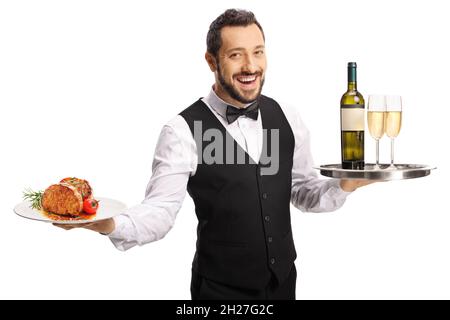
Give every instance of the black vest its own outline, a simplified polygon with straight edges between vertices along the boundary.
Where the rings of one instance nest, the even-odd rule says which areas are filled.
[[[292,235],[290,218],[291,178],[293,155],[295,143],[291,128],[283,112],[277,102],[265,96],[260,96],[259,103],[263,129],[268,130],[269,135],[264,135],[264,148],[268,148],[270,157],[270,129],[279,129],[279,171],[273,175],[261,175],[261,169],[265,166],[260,162],[255,164],[230,135],[209,108],[199,100],[179,114],[186,120],[194,136],[194,121],[201,121],[202,133],[209,129],[219,129],[224,139],[223,162],[208,164],[203,159],[197,166],[196,174],[189,179],[187,189],[195,204],[196,213],[199,221],[197,231],[197,248],[193,263],[194,270],[208,279],[242,288],[262,289],[267,285],[273,272],[280,284],[288,276],[296,256]],[[234,158],[239,151],[246,156],[246,164],[226,164],[227,159],[225,137],[234,144]],[[198,157],[210,143],[196,141]]]

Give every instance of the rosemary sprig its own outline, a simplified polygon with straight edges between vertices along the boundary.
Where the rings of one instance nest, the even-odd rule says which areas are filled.
[[[35,192],[29,188],[23,192],[23,199],[25,200],[29,200],[31,203],[31,208],[38,210],[40,210],[42,207],[41,200],[42,202],[43,193],[45,192],[41,191],[39,191]]]

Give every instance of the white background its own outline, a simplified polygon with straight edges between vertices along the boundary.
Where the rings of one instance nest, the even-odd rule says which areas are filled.
[[[91,1],[0,1],[0,135],[1,139],[0,266],[0,298],[58,298],[189,299],[190,267],[194,251],[196,221],[192,200],[187,196],[173,229],[162,241],[124,252],[117,251],[107,238],[86,230],[65,231],[47,224],[21,219],[11,209],[20,201],[23,188],[42,189],[68,175],[89,179],[97,195],[117,198],[130,205],[141,202],[151,171],[151,164],[156,141],[163,124],[200,97],[207,94],[214,80],[204,60],[206,32],[211,22],[228,7],[252,9],[265,30],[268,61],[265,94],[297,106],[311,132],[315,164],[340,162],[339,121],[339,100],[346,88],[346,66],[348,61],[358,61],[358,89],[367,98],[368,93],[398,93],[404,97],[404,123],[396,144],[397,162],[430,164],[439,167],[428,178],[375,184],[354,192],[338,212],[320,214],[304,213],[292,208],[293,229],[298,255],[297,299],[450,299],[450,223],[447,186],[449,178],[448,136],[450,53],[448,43],[449,17],[444,1],[270,1]],[[366,134],[366,160],[374,161],[374,141]],[[381,141],[381,157],[385,163],[389,156],[388,139]]]

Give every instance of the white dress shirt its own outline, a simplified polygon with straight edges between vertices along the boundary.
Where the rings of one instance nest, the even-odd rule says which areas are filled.
[[[163,238],[173,226],[177,215],[186,194],[189,177],[195,175],[197,164],[197,150],[194,138],[188,125],[182,116],[178,115],[163,127],[156,147],[152,168],[152,174],[146,190],[145,199],[139,204],[128,209],[125,213],[115,217],[115,230],[108,235],[118,250],[126,250],[136,245],[143,245]],[[313,168],[313,163],[310,147],[309,133],[295,108],[280,105],[291,127],[295,140],[295,148],[293,156],[292,181],[291,203],[297,208],[303,211],[318,212],[332,211],[341,207],[349,193],[342,190],[337,179],[319,179],[316,172]],[[237,142],[253,159],[257,164],[261,154],[263,143],[263,131],[260,111],[257,120],[242,116],[229,125],[225,116],[227,104],[222,100],[211,90],[208,96],[201,99],[220,121],[230,134]]]

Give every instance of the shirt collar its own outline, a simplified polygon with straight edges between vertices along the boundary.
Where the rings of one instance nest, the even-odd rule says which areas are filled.
[[[206,101],[211,107],[216,112],[222,117],[226,120],[226,114],[227,106],[230,105],[237,108],[239,108],[231,104],[229,104],[222,100],[215,92],[213,88],[212,87],[209,93],[205,98]],[[248,103],[250,104],[245,105],[245,107],[247,107],[253,103]]]

